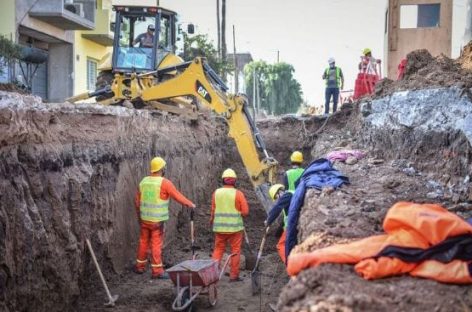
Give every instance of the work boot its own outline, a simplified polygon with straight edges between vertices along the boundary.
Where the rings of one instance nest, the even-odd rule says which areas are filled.
[[[133,272],[137,274],[142,274],[146,271],[145,270],[144,268],[138,268],[134,267]]]
[[[151,277],[151,279],[159,279],[166,280],[170,278],[167,272],[165,272],[161,274],[153,274]]]
[[[238,278],[230,279],[229,282],[231,283],[236,282],[240,282],[244,280],[240,277],[236,277]]]

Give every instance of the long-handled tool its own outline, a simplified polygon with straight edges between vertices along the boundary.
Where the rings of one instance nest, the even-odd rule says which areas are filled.
[[[194,223],[194,209],[196,208],[192,208],[190,214],[190,226],[191,242],[192,260],[195,260],[196,258],[195,250],[196,250],[195,242]]]
[[[266,239],[268,233],[270,228],[271,227],[267,226],[261,242],[257,257],[256,263],[254,269],[251,273],[252,294],[254,295],[258,294],[261,290],[261,274],[258,269],[258,267],[262,254]]]
[[[250,245],[248,235],[245,228],[244,229],[244,235],[246,246],[249,251],[249,253],[245,253],[245,257],[246,269],[249,270],[253,270],[255,267],[256,260],[256,256],[253,251]]]
[[[87,238],[86,241],[89,251],[91,255],[104,287],[109,300],[108,302],[103,305],[113,307],[119,296],[117,295],[112,296],[107,285],[104,277],[101,270],[90,242]]]

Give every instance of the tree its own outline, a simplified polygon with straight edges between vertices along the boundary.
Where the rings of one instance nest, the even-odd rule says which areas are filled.
[[[190,61],[197,57],[204,57],[207,59],[208,63],[220,76],[224,78],[228,72],[233,71],[233,66],[227,62],[219,58],[218,59],[218,54],[213,42],[209,40],[207,35],[198,34],[196,35],[190,36],[184,32],[184,53],[180,56],[186,61]]]
[[[0,36],[0,73],[3,73],[3,70],[5,66],[9,66],[11,62],[15,60],[20,58],[21,54],[21,49],[19,45],[15,44],[12,40],[8,39],[3,36]]]
[[[253,91],[254,85],[253,80],[255,69],[256,73],[256,83],[258,83],[260,99],[260,107],[265,109],[270,114],[277,115],[291,113],[296,113],[303,101],[301,86],[297,80],[293,77],[294,69],[292,65],[283,62],[274,64],[269,64],[263,61],[256,61],[246,65],[244,71],[247,94],[249,99],[253,99]]]

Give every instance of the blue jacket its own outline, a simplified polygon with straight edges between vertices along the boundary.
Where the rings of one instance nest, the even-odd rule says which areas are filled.
[[[330,186],[336,189],[344,184],[349,184],[349,179],[331,166],[333,165],[326,159],[322,158],[312,162],[305,170],[303,174],[299,179],[299,183],[292,198],[288,211],[288,219],[286,231],[286,246],[285,250],[287,259],[292,249],[297,243],[297,238],[298,232],[297,228],[301,207],[303,206],[305,195],[307,188],[313,188],[321,190],[323,187]]]
[[[279,198],[277,200],[272,207],[268,214],[267,221],[268,225],[271,225],[278,217],[281,213],[284,209],[287,216],[288,215],[288,211],[292,197],[292,193],[291,193],[287,191]]]

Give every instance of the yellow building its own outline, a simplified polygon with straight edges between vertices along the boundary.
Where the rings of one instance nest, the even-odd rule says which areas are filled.
[[[46,101],[55,102],[60,102],[73,95],[88,90],[95,90],[95,84],[99,62],[105,54],[110,51],[113,43],[113,33],[111,29],[114,14],[112,11],[111,0],[0,0],[0,34],[29,49],[37,51],[47,56],[46,61],[40,64],[31,66],[34,77],[26,77],[26,63],[2,66],[3,73],[0,77],[0,83],[16,81],[30,89],[33,94],[40,96]]]
[[[101,59],[108,53],[112,52],[113,38],[112,23],[114,20],[114,12],[112,11],[111,0],[97,0],[97,9],[95,19],[95,29],[88,31],[76,31],[74,43],[74,94],[84,93],[83,92],[95,90],[96,79],[98,72],[98,67]]]

